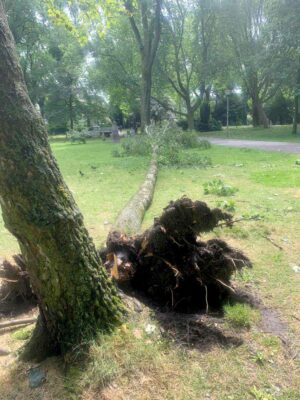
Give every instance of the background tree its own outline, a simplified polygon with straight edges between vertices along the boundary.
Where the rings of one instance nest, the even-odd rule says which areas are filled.
[[[64,352],[94,336],[99,329],[109,329],[120,319],[121,305],[113,285],[100,265],[100,259],[83,223],[83,218],[60,173],[48,143],[46,130],[40,116],[29,99],[21,68],[16,55],[14,42],[6,18],[2,1],[0,1],[0,73],[2,78],[0,82],[0,100],[1,104],[0,117],[0,201],[5,225],[17,239],[27,266],[33,288],[38,298],[40,310],[41,322],[53,349]],[[45,349],[40,345],[35,349],[40,352]]]
[[[124,4],[127,11],[130,24],[139,50],[141,61],[141,127],[143,131],[146,125],[150,125],[151,109],[151,101],[152,79],[153,66],[159,45],[161,33],[161,24],[162,0],[137,0],[135,3],[130,0],[125,0]]]
[[[281,70],[284,70],[286,78],[283,84],[293,92],[294,102],[293,129],[293,133],[297,134],[298,124],[300,120],[300,22],[298,17],[300,12],[300,3],[296,0],[286,0],[282,1],[278,0],[270,0],[268,3],[268,13],[271,23],[275,42],[274,51],[276,54],[280,54],[283,61],[280,66]]]
[[[253,126],[261,126],[268,127],[269,122],[264,109],[264,104],[275,95],[281,84],[283,78],[280,76],[282,69],[278,68],[282,60],[274,50],[272,46],[274,38],[268,29],[268,20],[266,10],[266,0],[227,0],[223,2],[224,22],[225,22],[224,29],[228,32],[235,55],[236,65],[239,72],[244,90],[251,99]]]
[[[209,103],[213,77],[215,70],[212,55],[217,52],[215,39],[216,29],[216,22],[215,1],[209,2],[205,0],[200,2],[189,2],[169,1],[165,2],[166,16],[163,21],[163,27],[162,44],[159,53],[159,59],[160,69],[158,72],[163,73],[166,81],[170,88],[167,93],[175,100],[172,107],[169,101],[163,101],[156,96],[156,100],[166,108],[172,110],[176,114],[181,115],[186,117],[189,129],[194,129],[195,112],[199,109],[201,102],[208,113],[208,121],[210,117]]]

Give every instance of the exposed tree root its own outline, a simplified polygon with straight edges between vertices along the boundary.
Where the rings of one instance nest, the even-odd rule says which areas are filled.
[[[21,255],[13,255],[14,262],[9,262],[8,260],[4,260],[2,264],[0,264],[0,311],[7,308],[7,305],[15,304],[19,302],[27,301],[32,304],[36,303],[36,299],[31,287],[29,278],[23,259]]]
[[[106,266],[119,285],[128,285],[144,293],[158,303],[170,309],[187,312],[193,312],[200,309],[218,308],[230,292],[234,291],[229,280],[233,273],[251,265],[249,259],[241,252],[232,248],[221,240],[215,239],[204,242],[198,239],[199,233],[210,231],[216,227],[219,221],[225,221],[229,226],[232,220],[232,216],[217,209],[211,209],[203,202],[183,198],[169,204],[165,209],[161,217],[155,220],[153,226],[142,234],[131,238],[119,232],[111,232],[107,239],[107,248],[100,253]]]

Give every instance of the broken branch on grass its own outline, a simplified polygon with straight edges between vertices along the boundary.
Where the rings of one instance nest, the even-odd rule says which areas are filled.
[[[267,240],[274,246],[280,250],[282,251],[284,250],[283,247],[282,247],[276,243],[273,239],[268,236],[264,235],[262,235],[260,236]]]

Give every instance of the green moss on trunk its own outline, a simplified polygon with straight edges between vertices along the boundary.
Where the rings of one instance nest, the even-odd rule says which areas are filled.
[[[19,62],[16,55],[13,39],[8,26],[2,3],[0,2],[0,134],[0,202],[6,227],[16,236],[27,266],[33,288],[37,296],[47,331],[53,344],[64,352],[94,336],[98,329],[107,330],[120,320],[122,306],[114,286],[101,266],[95,247],[84,226],[83,218],[61,175],[48,143],[46,130],[43,121],[29,99]]]

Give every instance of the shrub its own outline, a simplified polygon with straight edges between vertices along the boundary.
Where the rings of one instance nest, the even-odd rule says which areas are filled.
[[[212,118],[208,123],[204,122],[203,122],[200,120],[196,120],[195,123],[195,129],[198,131],[204,132],[213,131],[218,131],[222,130],[222,123]]]
[[[238,189],[229,185],[226,185],[222,180],[218,179],[214,179],[214,180],[204,183],[204,193],[205,195],[210,194],[214,194],[220,196],[231,196],[235,194],[238,190]]]
[[[188,123],[186,119],[184,119],[177,121],[178,128],[179,127],[185,131],[188,130]]]
[[[222,130],[222,126],[221,122],[213,118],[210,121],[209,126],[209,130],[212,131],[220,131]]]
[[[126,138],[122,143],[122,145],[123,155],[128,156],[143,156],[151,154],[151,147],[150,142],[148,137],[140,135],[138,135],[132,138]]]
[[[158,161],[160,165],[169,166],[180,165],[179,147],[175,141],[172,145],[166,146],[160,149],[158,160]]]

